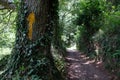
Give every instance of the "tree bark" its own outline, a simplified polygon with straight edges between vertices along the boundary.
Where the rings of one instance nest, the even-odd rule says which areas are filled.
[[[35,75],[39,77],[39,79],[46,80],[64,80],[60,78],[62,78],[58,71],[54,64],[54,60],[51,53],[51,43],[53,36],[53,29],[55,21],[54,16],[57,15],[58,15],[57,12],[56,6],[57,8],[58,0],[21,0],[20,7],[20,9],[18,13],[17,22],[17,26],[16,41],[15,46],[12,53],[13,53],[10,60],[8,64],[9,65],[7,69],[3,74],[2,80],[12,79],[14,77],[18,74],[22,80],[24,79],[27,80],[27,79],[32,80],[32,75]],[[57,74],[58,72],[59,76],[57,76],[56,72]],[[26,77],[28,78],[25,78]]]

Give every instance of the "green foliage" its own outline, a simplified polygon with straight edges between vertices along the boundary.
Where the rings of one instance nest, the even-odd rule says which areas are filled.
[[[0,20],[0,36],[1,34],[0,39],[0,48],[5,47],[11,48],[13,45],[15,38],[15,22],[14,22],[16,15],[16,13],[11,10],[11,11],[6,10],[2,10],[1,12],[0,10],[0,14],[3,16],[0,16],[1,17]]]
[[[52,53],[54,58],[55,65],[64,79],[66,76],[66,70],[65,69],[66,65],[65,60],[62,54],[58,54],[62,52],[58,52],[58,50],[54,49],[53,49]],[[59,76],[59,75],[58,74],[58,76]]]
[[[84,43],[83,45],[84,41],[84,35],[86,32],[85,28],[81,26],[79,26],[77,32],[76,41],[77,47],[77,49],[83,51],[83,52],[86,51],[87,48],[86,47]],[[81,44],[82,44],[82,45],[81,46]]]
[[[77,20],[77,24],[79,25],[84,24],[84,25],[89,24],[92,26],[90,27],[97,27],[97,25],[94,26],[94,24],[96,24],[99,19],[100,21],[100,17],[102,17],[102,13],[104,12],[105,6],[105,2],[103,0],[99,1],[101,0],[88,0],[84,1],[81,1],[80,3],[80,7]]]
[[[4,71],[4,70],[6,67],[7,61],[8,63],[9,57],[11,55],[6,55],[1,59],[0,60],[0,71]]]
[[[72,21],[74,20],[75,16],[74,14],[75,10],[74,10],[76,6],[76,4],[78,1],[79,0],[72,1],[74,0],[61,0],[63,1],[60,0],[60,3],[59,10],[60,8],[59,13],[60,18],[59,19],[60,25],[62,29],[62,33],[61,31],[62,35],[61,34],[62,38],[61,36],[63,43],[63,45],[66,47],[70,47],[74,45],[75,43],[75,37],[77,29],[76,25],[74,25]]]
[[[55,53],[53,54],[55,61],[54,59],[55,64],[60,72],[63,73],[65,72],[65,65],[63,57],[65,52],[65,47],[73,46],[76,41],[77,47],[78,49],[84,52],[88,53],[92,53],[91,55],[96,58],[96,57],[101,59],[105,63],[105,67],[110,70],[115,72],[120,75],[119,69],[120,65],[120,13],[120,5],[118,5],[120,1],[118,0],[112,0],[113,5],[110,3],[107,4],[106,0],[59,0],[60,4],[59,3],[59,17],[58,16],[58,15],[54,16],[56,23],[54,23],[55,28],[53,33],[51,30],[50,34],[45,34],[47,35],[42,36],[37,40],[33,42],[29,41],[26,37],[27,37],[27,29],[22,26],[26,26],[25,19],[26,15],[28,11],[26,6],[22,6],[20,7],[19,0],[14,0],[14,2],[17,7],[16,11],[18,11],[19,12],[17,20],[17,30],[21,33],[16,35],[20,37],[16,37],[16,48],[14,48],[13,52],[18,54],[12,57],[14,61],[10,60],[14,63],[9,66],[15,67],[17,69],[14,74],[12,78],[14,80],[28,80],[26,79],[35,80],[53,80],[54,75],[55,75],[56,79],[59,75],[56,70],[54,70],[53,66],[48,58],[44,55],[41,54],[45,53],[41,50],[48,47],[46,46],[48,46],[50,42],[49,41],[53,40],[53,44],[52,45],[55,49]],[[3,48],[12,48],[14,43],[15,37],[15,29],[16,29],[14,21],[16,16],[16,12],[14,12],[11,10],[3,10],[1,11],[0,12],[0,24],[0,50]],[[2,69],[5,65],[8,59],[7,58],[9,57],[4,57],[0,62],[0,68]],[[58,13],[58,7],[53,7],[56,9],[55,13]],[[22,59],[24,59],[23,63],[20,63]],[[20,50],[22,51],[23,55],[20,54]],[[40,50],[38,49],[37,51],[37,47],[42,49]],[[53,37],[50,36],[54,33]],[[21,5],[25,4],[21,2]],[[53,6],[58,6],[58,4],[57,4]],[[22,8],[21,12],[19,8]],[[19,42],[22,44],[17,44]],[[54,74],[53,76],[50,74]],[[57,19],[59,18],[59,21]]]
[[[112,5],[118,6],[120,4],[120,0],[107,0],[107,1],[112,3]]]
[[[105,65],[106,68],[112,70],[110,71],[115,72],[119,74],[120,60],[120,29],[119,31],[120,25],[120,15],[119,6],[114,6],[109,3],[107,5],[106,2],[103,0],[85,0],[87,1],[82,0],[79,7],[81,9],[76,9],[80,11],[77,13],[78,17],[77,18],[74,22],[75,23],[78,25],[77,38],[77,48],[82,51],[86,51],[92,49],[93,49],[93,51],[91,55],[93,55],[95,59],[101,60],[104,61]],[[89,51],[88,53],[90,53]]]
[[[5,57],[9,54],[10,54],[14,44],[15,38],[15,31],[16,27],[14,26],[16,25],[15,20],[16,16],[16,12],[11,10],[0,10],[0,16],[1,14],[0,19],[0,63],[1,71],[4,71],[6,64],[8,61],[8,57]]]
[[[19,73],[16,73],[16,76],[11,79],[14,80],[22,80],[20,79],[25,80],[29,79],[32,80],[44,80],[42,79],[37,75],[31,75],[31,77],[25,76],[24,75],[21,79]]]
[[[53,80],[52,77],[53,79],[52,72],[50,75],[49,72],[50,71],[52,70],[52,67],[51,70],[49,68],[51,67],[49,59],[47,57],[46,59],[44,55],[43,58],[41,58],[38,60],[31,59],[30,62],[27,63],[30,65],[27,66],[23,64],[20,66],[22,67],[20,67],[15,71],[14,75],[10,75],[7,79],[11,79],[12,77],[12,80],[22,80],[20,79],[25,80],[29,79],[32,80]]]
[[[78,47],[77,45],[78,49],[79,49],[83,51],[88,54],[89,53],[94,53],[94,47],[92,37],[93,39],[94,34],[98,31],[102,24],[103,20],[103,14],[105,10],[105,4],[104,0],[85,0],[87,1],[82,1],[80,2],[79,13],[77,14],[78,16],[76,20],[75,21],[77,25],[80,25],[78,29],[79,31],[77,38],[77,43]]]
[[[117,11],[113,12],[108,12],[108,15],[106,15],[104,24],[103,25],[100,29],[98,33],[94,36],[94,41],[97,41],[99,45],[99,54],[97,55],[101,56],[102,59],[105,63],[105,67],[111,71],[117,73],[115,74],[119,73],[120,61],[120,29],[119,31],[120,25],[120,21],[119,23],[120,19],[120,11]]]
[[[65,65],[64,58],[61,58],[63,57],[58,54],[54,54],[54,57],[56,66],[61,73],[64,73]]]

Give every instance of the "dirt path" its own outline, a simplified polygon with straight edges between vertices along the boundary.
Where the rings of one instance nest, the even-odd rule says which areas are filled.
[[[76,51],[69,50],[67,54],[66,60],[67,62],[67,73],[68,71],[67,76],[67,80],[113,80],[105,70],[102,69],[104,68],[101,68],[101,64],[95,65],[93,61],[94,60],[87,59],[87,57],[84,57],[86,56],[79,53],[79,52],[75,50]]]

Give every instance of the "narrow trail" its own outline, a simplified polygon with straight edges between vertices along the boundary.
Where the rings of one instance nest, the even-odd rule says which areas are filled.
[[[67,80],[114,80],[110,78],[112,77],[102,68],[100,67],[102,67],[100,63],[95,65],[93,60],[88,59],[85,55],[82,54],[75,50],[73,51],[74,50],[69,50],[67,54],[66,60],[67,64]]]

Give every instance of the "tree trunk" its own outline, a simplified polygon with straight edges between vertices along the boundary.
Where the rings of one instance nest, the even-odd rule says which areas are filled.
[[[57,75],[56,72],[59,72],[58,71],[54,64],[54,61],[51,52],[51,44],[53,33],[54,22],[55,22],[54,16],[57,15],[58,15],[57,12],[56,6],[57,8],[58,0],[21,0],[20,7],[20,9],[18,13],[17,22],[17,26],[16,41],[15,46],[12,52],[13,53],[9,62],[7,70],[2,74],[5,75],[1,78],[4,80],[15,78],[16,75],[19,75],[20,79],[25,80],[29,79],[30,80],[34,80],[33,77],[33,75],[37,76],[39,79],[46,80],[64,80],[55,76]],[[59,75],[60,77],[60,74],[58,73]]]

